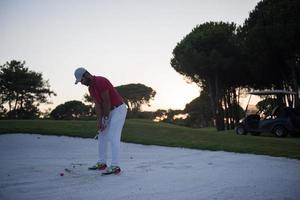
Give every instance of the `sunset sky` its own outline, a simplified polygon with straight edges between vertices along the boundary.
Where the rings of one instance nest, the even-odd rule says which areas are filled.
[[[0,0],[0,65],[12,60],[26,61],[26,66],[33,71],[42,72],[44,79],[48,80],[52,88],[58,95],[50,99],[54,104],[45,106],[52,108],[59,104],[72,100],[83,100],[83,96],[87,91],[87,87],[80,85],[75,85],[74,70],[78,67],[85,67],[93,74],[107,77],[116,86],[132,83],[141,83],[153,88],[157,93],[151,107],[143,110],[169,109],[183,109],[187,103],[199,96],[199,88],[194,84],[190,84],[170,66],[172,51],[178,42],[197,25],[205,22],[214,21],[234,22],[241,26],[249,13],[254,8],[259,0],[131,0],[14,0]]]

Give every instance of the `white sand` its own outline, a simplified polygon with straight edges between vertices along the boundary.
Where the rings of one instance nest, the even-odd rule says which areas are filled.
[[[101,176],[99,171],[90,171],[86,168],[97,161],[97,144],[96,140],[65,137],[19,134],[10,134],[8,135],[0,135],[0,200],[20,200],[24,199],[33,200],[82,200],[96,199],[111,200],[145,200],[149,199],[158,200],[202,200],[228,199],[233,200],[300,199],[300,161],[292,159],[222,152],[205,151],[154,146],[148,146],[122,143],[122,165],[123,173],[118,176]],[[65,167],[71,169],[72,173],[64,172]],[[65,176],[59,176],[62,171]]]

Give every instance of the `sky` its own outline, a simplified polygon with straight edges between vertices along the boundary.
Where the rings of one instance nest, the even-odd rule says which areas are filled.
[[[184,109],[185,105],[200,95],[200,89],[196,84],[187,82],[184,77],[175,71],[170,64],[173,48],[197,25],[211,21],[233,22],[241,26],[259,0],[139,0],[0,0],[0,65],[12,60],[26,61],[26,65],[31,70],[42,73],[45,80],[49,80],[51,88],[57,95],[49,100],[53,103],[42,108],[51,108],[70,100],[83,100],[83,95],[88,92],[87,87],[79,84],[75,86],[74,70],[78,67],[84,67],[92,74],[106,77],[116,86],[134,83],[141,83],[152,88],[156,91],[156,96],[151,102],[151,107],[143,107],[143,110],[172,109]]]

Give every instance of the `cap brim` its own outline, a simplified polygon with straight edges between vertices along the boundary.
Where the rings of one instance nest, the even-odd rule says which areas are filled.
[[[81,81],[77,80],[76,79],[75,84],[79,84],[77,83]]]

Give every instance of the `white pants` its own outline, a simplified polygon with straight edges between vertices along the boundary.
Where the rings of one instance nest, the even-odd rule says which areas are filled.
[[[101,132],[99,132],[98,140],[99,160],[98,162],[103,163],[107,163],[107,155],[108,143],[111,143],[112,159],[111,165],[115,166],[119,166],[120,143],[122,129],[125,121],[127,112],[127,108],[126,104],[122,104],[110,112],[109,117],[109,121],[107,127]]]

